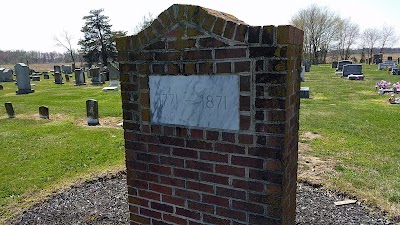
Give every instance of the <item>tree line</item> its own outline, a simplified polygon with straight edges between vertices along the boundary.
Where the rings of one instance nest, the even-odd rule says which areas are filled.
[[[73,62],[71,61],[71,57],[68,53],[48,52],[30,51],[18,50],[8,50],[4,51],[0,50],[0,65],[5,64],[16,64],[21,62],[29,64],[31,63],[38,64],[46,63],[50,63]],[[74,55],[76,58],[80,58],[79,57],[76,52]]]
[[[314,64],[325,63],[329,53],[334,60],[339,60],[350,59],[353,49],[361,49],[361,55],[360,62],[366,62],[368,58],[372,58],[374,53],[384,53],[384,50],[393,46],[398,40],[394,27],[383,25],[379,28],[367,28],[361,32],[359,25],[352,22],[350,18],[343,19],[336,13],[325,7],[321,7],[314,4],[306,8],[301,10],[292,17],[290,24],[303,30],[304,32],[304,41],[303,48],[304,58],[311,61]]]

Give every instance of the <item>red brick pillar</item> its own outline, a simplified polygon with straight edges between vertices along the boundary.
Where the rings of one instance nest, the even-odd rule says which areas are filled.
[[[228,14],[192,5],[173,5],[161,14],[150,27],[134,36],[124,37],[117,40],[118,57],[120,65],[128,187],[131,224],[282,224],[295,224],[299,95],[303,32],[291,26],[250,26]],[[237,105],[230,107],[238,116],[231,120],[222,117],[216,124],[193,126],[179,122],[179,110],[171,115],[175,120],[161,122],[155,119],[155,110],[152,104],[158,100],[150,94],[158,91],[148,83],[156,77],[172,80],[175,76],[180,79],[201,79],[205,76],[231,76],[238,78],[231,95],[210,99],[208,108],[216,107],[218,101],[222,107],[224,98],[237,95]],[[172,103],[176,100],[180,104],[177,96],[165,94],[164,100]],[[218,116],[218,110],[209,117]]]

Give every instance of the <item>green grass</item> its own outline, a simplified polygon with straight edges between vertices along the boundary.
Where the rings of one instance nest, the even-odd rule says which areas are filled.
[[[382,79],[393,83],[400,81],[400,76],[388,75],[386,71],[379,71],[376,65],[363,65],[363,70],[365,77],[365,81],[352,81],[339,77],[329,65],[312,66],[311,72],[306,74],[306,81],[301,85],[310,87],[310,99],[301,99],[300,120],[300,133],[308,131],[321,134],[323,138],[312,140],[311,145],[315,157],[335,159],[339,164],[334,169],[340,173],[325,178],[332,184],[331,188],[337,189],[354,195],[395,215],[400,216],[400,105],[393,105],[388,103],[389,94],[379,95],[374,84]]]
[[[35,93],[24,95],[16,95],[17,86],[13,82],[1,83],[5,88],[0,93],[1,112],[0,118],[0,222],[12,216],[22,208],[26,202],[34,202],[37,197],[44,193],[53,191],[67,185],[77,179],[112,168],[122,167],[124,163],[123,129],[114,125],[122,120],[122,113],[120,92],[102,92],[102,86],[74,86],[72,82],[61,85],[54,84],[54,79],[44,80],[39,82],[30,82],[37,85],[33,87]],[[100,126],[90,127],[86,125],[86,99],[97,99],[99,106]],[[8,119],[4,106],[4,102],[12,102],[17,118]],[[38,108],[42,105],[49,106],[50,120],[39,119]]]

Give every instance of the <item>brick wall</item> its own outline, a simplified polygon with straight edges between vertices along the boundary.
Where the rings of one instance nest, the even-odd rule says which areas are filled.
[[[129,205],[131,224],[264,224],[294,224],[295,220],[299,99],[302,42],[303,32],[291,26],[250,26],[230,15],[197,6],[187,5],[173,5],[161,14],[150,27],[135,36],[117,39],[118,59],[120,64],[127,174],[128,182]],[[150,112],[149,76],[156,75],[234,75],[240,75],[239,94],[240,130],[236,131],[156,124],[152,124]]]

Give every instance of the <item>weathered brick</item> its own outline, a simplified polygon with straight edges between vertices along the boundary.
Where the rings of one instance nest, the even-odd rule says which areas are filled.
[[[176,214],[186,217],[191,218],[197,220],[201,219],[200,218],[200,213],[190,210],[184,209],[185,208],[176,207]]]
[[[197,73],[202,74],[211,74],[215,73],[213,71],[213,63],[211,62],[207,62],[205,63],[198,63],[199,67],[199,72]]]
[[[207,194],[202,194],[202,199],[204,203],[206,203],[220,206],[225,207],[229,207],[229,199],[227,198],[223,198],[218,196]]]
[[[260,33],[261,27],[259,26],[250,26],[248,32],[248,42],[251,43],[260,43]]]
[[[217,17],[217,21],[216,19],[213,29],[213,31],[212,32],[217,35],[221,36],[223,31],[224,26],[226,21],[224,19]]]
[[[200,173],[200,180],[203,181],[215,183],[219,184],[228,185],[229,183],[229,178],[224,176],[212,174],[206,173]]]
[[[242,42],[244,42],[247,31],[249,26],[247,25],[239,24],[237,27],[235,35],[235,40]]]
[[[219,49],[215,50],[215,58],[218,59],[238,58],[240,58],[246,57],[246,48],[231,48],[229,49]]]
[[[226,25],[223,36],[226,38],[231,39],[233,38],[234,33],[236,25],[237,24],[231,21],[226,21]]]
[[[212,185],[207,184],[198,182],[188,181],[187,184],[187,188],[190,189],[202,192],[206,192],[213,193],[214,191],[214,189]]]
[[[193,179],[198,180],[199,178],[199,172],[191,171],[190,171],[186,169],[182,169],[174,168],[174,174],[175,176],[189,179]]]
[[[265,26],[263,27],[262,36],[262,43],[265,44],[273,44],[274,42],[274,37],[273,39],[274,35],[275,27],[273,26]]]
[[[200,159],[205,160],[217,162],[228,162],[228,155],[226,154],[222,154],[210,152],[200,152]]]
[[[216,212],[217,215],[227,218],[231,218],[242,221],[246,221],[246,213],[242,211],[239,211],[225,208],[219,207],[217,207]]]
[[[161,211],[171,213],[174,211],[173,207],[170,205],[154,202],[151,202],[151,208]]]
[[[140,214],[148,217],[161,219],[161,213],[156,211],[144,208],[140,208]]]
[[[223,62],[221,63],[217,63],[216,66],[217,73],[229,73],[233,72],[231,70],[231,63],[229,62]]]
[[[245,72],[250,72],[250,61],[246,61],[242,62],[236,62],[234,63],[235,71],[236,73]]]
[[[191,60],[208,59],[212,59],[212,54],[211,50],[197,50],[195,51],[185,51],[183,55],[183,60]]]
[[[245,175],[245,170],[242,166],[242,168],[238,167],[234,167],[229,165],[217,165],[219,164],[215,165],[215,172],[219,174],[230,175],[240,177],[244,177]]]
[[[216,48],[228,46],[228,45],[221,41],[214,38],[208,37],[204,37],[206,38],[201,38],[199,39],[199,43],[201,47],[209,48],[210,47]]]
[[[186,160],[186,168],[198,170],[203,171],[209,172],[213,172],[213,164],[211,163],[202,162],[200,161]]]
[[[260,182],[253,181],[243,180],[234,179],[232,183],[232,185],[233,187],[242,189],[251,191],[262,192],[264,189],[264,185]]]

